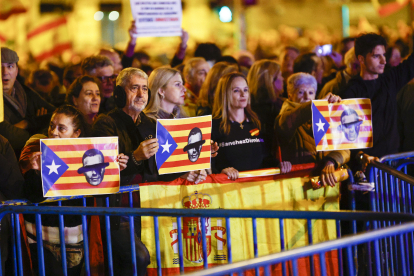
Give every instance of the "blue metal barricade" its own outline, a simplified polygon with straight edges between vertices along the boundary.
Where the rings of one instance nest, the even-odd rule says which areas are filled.
[[[404,235],[414,234],[414,222],[397,225],[384,229],[376,230],[361,234],[349,237],[345,237],[337,240],[329,241],[318,244],[291,250],[262,257],[237,263],[225,265],[218,267],[185,275],[208,275],[212,276],[225,275],[231,275],[235,272],[242,276],[244,271],[252,269],[256,269],[260,267],[267,268],[271,265],[289,261],[292,263],[292,274],[295,276],[301,275],[298,272],[297,262],[298,258],[311,256],[316,254],[320,256],[321,276],[328,275],[326,268],[325,257],[325,253],[332,250],[338,250],[345,249],[348,260],[352,259],[352,247],[357,245],[373,243],[377,245],[381,242],[387,239],[397,238],[401,242],[398,238]],[[375,259],[375,275],[386,275],[390,272],[393,275],[411,275],[410,270],[403,270],[401,274],[394,271],[384,271],[380,264],[380,259],[377,255]],[[350,261],[346,264],[349,266],[350,275],[354,275],[354,263]],[[407,260],[407,256],[402,256],[401,263]],[[269,270],[265,269],[265,275],[269,275]]]
[[[41,217],[45,215],[80,215],[83,217],[96,215],[100,216],[105,215],[105,220],[109,225],[109,216],[128,216],[132,218],[135,216],[152,216],[157,223],[158,217],[175,217],[179,220],[185,217],[201,217],[203,223],[206,218],[216,217],[229,219],[234,218],[252,218],[252,228],[256,218],[265,218],[280,219],[283,225],[283,220],[292,219],[306,219],[309,223],[306,225],[312,225],[312,220],[320,219],[327,220],[336,220],[337,236],[340,237],[340,222],[346,220],[358,220],[367,222],[380,220],[395,222],[410,221],[414,220],[414,216],[410,214],[398,214],[371,212],[350,212],[302,211],[281,211],[259,210],[227,210],[189,209],[150,209],[128,208],[86,207],[74,207],[26,206],[4,206],[0,207],[0,218],[2,218],[7,214],[12,214],[15,222],[15,234],[13,238],[15,275],[23,275],[23,267],[20,247],[22,243],[20,234],[19,217],[22,214],[35,214],[37,218],[36,224],[38,244],[37,242],[39,270],[39,275],[45,275],[45,265],[43,255],[43,244],[41,240],[42,234]],[[204,260],[206,260],[207,252],[205,227],[202,227],[202,234],[203,252]],[[108,241],[108,260],[107,262],[109,273],[112,276],[111,249],[111,243]],[[157,262],[161,262],[161,253],[160,242],[156,239]],[[91,275],[89,264],[89,256],[85,255],[85,269],[86,275]],[[85,241],[88,237],[88,225],[84,219],[82,227]],[[338,267],[342,269],[342,251],[338,249]],[[227,248],[229,256],[231,256],[231,239],[227,239]],[[287,264],[283,263],[283,275],[287,275]],[[61,234],[63,231],[63,222],[58,226]],[[312,229],[307,229],[311,241],[312,239]],[[130,235],[134,237],[134,229],[130,226]],[[316,275],[315,267],[313,267],[310,275]],[[107,229],[106,234],[107,239],[110,239],[109,229]],[[183,258],[182,246],[180,252],[180,260],[184,259]],[[155,223],[154,231],[157,232],[159,226]],[[132,255],[134,255],[135,246],[131,246]],[[354,257],[352,256],[347,262],[351,264]],[[180,235],[177,237],[182,245],[182,239]],[[84,252],[88,251],[87,245],[85,245]],[[64,236],[62,236],[61,243],[64,244]],[[232,231],[228,224],[228,229],[229,233]],[[135,259],[133,259],[134,265],[136,267]],[[159,266],[159,272],[161,275],[161,269]],[[130,220],[132,226],[134,221]],[[65,259],[61,259],[63,264]],[[283,232],[283,226],[280,230]],[[309,258],[313,258],[312,254]],[[353,271],[349,274],[352,275]]]

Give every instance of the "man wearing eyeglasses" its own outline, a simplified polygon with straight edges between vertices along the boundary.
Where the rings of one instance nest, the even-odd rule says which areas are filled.
[[[96,77],[101,80],[102,88],[101,92],[102,98],[100,108],[100,113],[104,113],[112,110],[115,106],[112,95],[114,90],[116,77],[118,77],[114,73],[114,67],[112,62],[109,58],[105,56],[98,55],[85,58],[81,65],[83,73],[84,74]]]

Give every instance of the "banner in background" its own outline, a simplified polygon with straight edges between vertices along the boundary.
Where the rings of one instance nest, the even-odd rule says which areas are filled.
[[[44,197],[72,196],[81,195],[108,194],[118,192],[120,184],[119,167],[118,163],[116,162],[118,153],[118,137],[102,137],[98,138],[79,138],[57,139],[41,139],[40,142],[42,155],[41,156],[41,164],[43,191]]]
[[[182,16],[181,0],[169,0],[171,1],[157,0],[148,1],[140,0],[130,0],[132,14],[138,30],[138,37],[153,37],[176,36],[181,36],[182,32],[181,28]]]
[[[34,57],[37,61],[41,61],[56,55],[63,53],[64,51],[72,49],[72,45],[67,24],[67,20],[66,16],[44,15],[36,23],[27,34],[27,39],[29,44],[29,48]]]
[[[160,175],[165,174],[191,171],[195,170],[210,169],[211,153],[211,148],[210,144],[211,138],[211,129],[212,115],[204,116],[178,119],[157,119],[156,138],[158,139],[159,147],[156,157],[157,168]]]
[[[209,209],[282,210],[318,211],[325,210],[334,211],[339,210],[339,185],[313,190],[308,177],[311,170],[305,170],[281,175],[244,178],[233,181],[229,180],[225,174],[209,175],[205,181],[197,185],[180,178],[172,182],[152,183],[140,183],[140,199],[142,208],[176,208]],[[178,226],[182,231],[183,249],[185,272],[203,269],[203,263],[200,218],[194,217],[182,218],[182,225],[177,225],[177,219],[169,217],[159,217],[159,237],[161,249],[162,269],[163,275],[180,275],[179,268],[178,241]],[[208,262],[209,266],[228,263],[227,244],[228,227],[225,218],[208,218],[206,223]],[[232,257],[235,262],[254,258],[252,226],[252,220],[244,218],[231,218],[231,229]],[[258,256],[262,256],[281,251],[281,245],[279,219],[257,219]],[[285,219],[284,224],[284,249],[291,249],[304,246],[308,244],[307,220]],[[157,275],[157,267],[155,247],[154,225],[152,217],[142,217],[142,241],[150,252],[151,263],[148,268],[148,275]],[[336,239],[336,228],[335,221],[325,220],[312,220],[313,243]],[[326,253],[329,275],[338,275],[338,263],[336,251]],[[298,261],[300,275],[309,275],[309,259],[305,258]],[[272,266],[272,275],[281,275],[281,265]],[[315,255],[315,267],[320,268]]]
[[[368,148],[373,146],[373,137],[371,117],[371,103],[370,99],[346,99],[339,103],[331,104],[326,100],[316,100],[312,101],[312,121],[314,138],[317,151],[325,151],[345,149],[349,149]]]

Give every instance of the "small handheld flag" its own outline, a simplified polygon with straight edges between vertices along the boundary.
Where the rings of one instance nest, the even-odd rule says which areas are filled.
[[[107,194],[119,192],[120,180],[119,171],[119,166],[116,160],[118,153],[118,137],[102,137],[98,138],[79,138],[57,139],[41,139],[41,163],[43,194],[44,197],[73,196],[82,195]]]
[[[312,121],[314,138],[317,151],[325,151],[345,149],[349,149],[368,148],[373,146],[373,140],[371,116],[371,103],[370,99],[346,99],[339,103],[331,104],[326,100],[316,100],[312,101]]]
[[[157,120],[157,126],[156,135],[160,146],[156,156],[157,169],[160,175],[165,174],[191,171],[195,170],[210,169],[211,149],[210,143],[211,135],[211,125],[212,115],[180,119],[161,119]]]

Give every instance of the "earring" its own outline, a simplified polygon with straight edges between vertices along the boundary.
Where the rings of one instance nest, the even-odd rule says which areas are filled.
[[[165,98],[165,95],[163,94],[159,94],[162,100]]]

